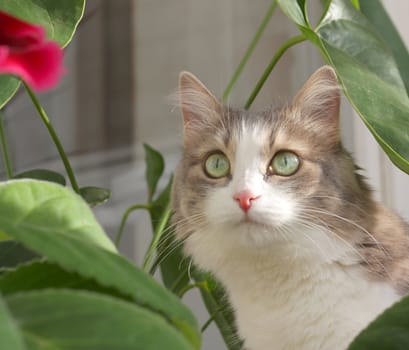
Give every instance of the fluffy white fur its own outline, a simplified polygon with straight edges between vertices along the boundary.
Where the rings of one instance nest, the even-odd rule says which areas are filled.
[[[226,288],[236,313],[239,332],[245,341],[246,350],[345,350],[354,337],[373,319],[386,308],[399,299],[390,284],[370,281],[364,275],[360,266],[355,264],[357,254],[351,245],[327,231],[325,227],[314,226],[300,220],[298,216],[297,200],[284,190],[279,191],[263,181],[264,164],[260,161],[261,147],[266,141],[262,130],[248,131],[243,127],[234,162],[234,177],[228,186],[216,188],[206,198],[206,218],[210,225],[188,237],[185,248],[202,268],[215,272]],[[237,191],[250,190],[261,197],[254,201],[247,218],[232,197]]]

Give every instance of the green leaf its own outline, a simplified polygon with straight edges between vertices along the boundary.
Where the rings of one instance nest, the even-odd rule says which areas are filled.
[[[188,285],[190,280],[188,271],[189,267],[189,260],[182,254],[182,244],[174,239],[174,234],[169,221],[160,235],[160,240],[156,247],[157,253],[157,257],[150,270],[151,274],[154,274],[159,264],[160,267],[162,279],[165,286],[176,295],[179,296],[180,292]],[[171,191],[173,182],[173,177],[172,175],[166,186],[153,202],[149,210],[153,231],[156,232],[158,228],[158,224],[162,221],[162,216],[165,215],[170,202]]]
[[[364,330],[360,333],[347,350],[362,350],[366,349],[375,350],[404,350],[409,349],[409,298],[406,297],[388,309],[374,321]]]
[[[39,255],[26,248],[25,246],[18,242],[13,240],[5,240],[0,242],[0,268],[13,268],[23,263],[39,258]]]
[[[164,213],[170,202],[170,198],[173,181],[173,177],[172,175],[166,186],[152,203],[149,210],[151,218],[152,226],[153,230],[155,230],[157,225],[160,221],[161,218]]]
[[[0,10],[8,13],[28,22],[44,27],[47,33],[48,38],[57,42],[61,47],[65,47],[71,40],[81,18],[82,18],[85,6],[85,0],[12,0],[0,0]]]
[[[90,242],[112,251],[116,251],[115,247],[96,220],[91,210],[82,198],[69,189],[65,187],[52,183],[43,181],[23,179],[25,180],[13,180],[0,183],[0,231],[11,237],[16,233],[31,235],[35,235],[39,232],[45,232],[55,236],[62,234],[68,234],[82,240]]]
[[[300,7],[300,3],[296,0],[278,0],[278,3],[282,11],[296,24],[303,27],[308,27],[308,25],[306,21],[306,14],[304,13],[305,9],[305,2],[304,0]]]
[[[96,187],[88,186],[90,187],[84,187],[80,188],[80,194],[84,199],[91,207],[96,207],[94,206],[100,205],[108,201],[111,195],[111,191],[108,189]]]
[[[207,290],[200,288],[200,292],[206,307],[209,313],[213,318],[229,350],[242,350],[243,343],[239,340],[235,323],[233,310],[228,301],[224,290],[218,282],[209,274],[202,272],[196,268],[193,268],[192,274],[196,282],[200,282],[207,285]]]
[[[92,278],[103,286],[115,289],[122,294],[132,299],[137,303],[165,316],[184,333],[186,338],[198,349],[200,344],[200,336],[197,330],[197,322],[188,308],[181,303],[179,299],[156,282],[151,276],[136,268],[130,261],[123,257],[101,248],[94,244],[80,239],[73,235],[62,232],[58,234],[45,230],[38,230],[34,234],[26,231],[17,230],[9,233],[12,237],[20,241],[33,250],[39,253],[68,271],[75,272],[87,278]]]
[[[400,72],[400,74],[406,87],[407,94],[409,94],[409,54],[404,42],[403,41],[385,9],[380,0],[361,0],[360,5],[361,11],[373,26],[377,32],[388,45],[393,54]]]
[[[83,15],[85,4],[85,0],[14,0],[0,0],[0,10],[7,12],[28,22],[43,26],[46,30],[47,34],[49,38],[58,42],[63,48],[70,42],[79,22]],[[16,78],[8,75],[2,75],[0,78],[0,109],[13,97],[21,82]]]
[[[326,7],[323,18],[317,28],[313,31],[309,26],[302,22],[296,12],[295,8],[302,12],[296,0],[280,0],[280,6],[286,6],[293,11],[285,11],[293,21],[298,25],[300,29],[320,50],[323,56],[335,69],[346,96],[353,107],[394,164],[402,170],[409,173],[409,111],[409,99],[398,68],[390,49],[362,13],[356,10],[350,0],[332,0]]]
[[[119,293],[116,289],[104,287],[97,283],[94,279],[86,278],[77,273],[67,271],[55,264],[45,261],[35,261],[27,264],[22,265],[15,269],[7,271],[0,277],[0,288],[1,294],[6,295],[36,290],[64,288],[93,291],[121,298],[127,300],[131,300],[131,298]]]
[[[2,349],[15,350],[25,350],[27,349],[24,343],[22,335],[19,330],[13,317],[11,316],[7,306],[3,299],[3,298],[0,294],[0,336]]]
[[[317,30],[323,52],[336,71],[348,99],[381,146],[396,166],[409,173],[409,124],[409,100],[404,85],[392,54],[384,42],[376,33],[364,16],[354,8],[350,1],[344,0],[333,0],[322,22]]]
[[[12,98],[17,91],[20,85],[20,80],[17,78],[12,76],[6,75],[0,75],[0,87],[1,85],[0,94],[0,109],[2,109],[7,102]]]
[[[95,293],[65,290],[47,290],[13,295],[5,299],[9,309],[16,323],[21,327],[21,331],[30,350],[41,350],[45,349],[62,350],[139,350],[156,350],[160,349],[179,350],[193,350],[192,346],[187,343],[183,336],[162,317],[140,306],[107,296],[99,295]]]
[[[164,160],[161,154],[157,151],[148,145],[144,144],[145,155],[146,169],[146,179],[148,186],[148,190],[149,202],[151,202],[156,191],[157,184],[163,173],[165,165]]]
[[[157,257],[151,269],[151,273],[155,272],[158,265],[160,266],[162,280],[165,286],[177,295],[189,284],[189,276],[188,272],[189,260],[183,255],[181,247],[182,246],[181,242],[175,240],[173,232],[169,221],[161,235],[159,243],[156,248],[157,250]],[[165,211],[170,202],[170,197],[173,180],[173,175],[167,185],[157,197],[153,203],[149,211],[150,213],[153,230],[156,231],[158,223],[161,222],[161,218],[165,213]]]
[[[160,267],[162,279],[165,286],[177,295],[188,285],[190,280],[188,271],[190,262],[182,252],[182,246],[181,242],[175,240],[172,230],[167,228],[164,235],[163,235],[158,247],[158,252],[157,263],[160,263]]]
[[[66,185],[66,181],[63,175],[54,171],[53,171],[46,169],[35,169],[27,171],[18,174],[14,176],[15,179],[19,179],[26,178],[41,180],[52,182],[65,186]]]

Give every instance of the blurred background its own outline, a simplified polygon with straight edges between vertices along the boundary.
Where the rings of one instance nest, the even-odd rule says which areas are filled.
[[[95,209],[96,216],[111,236],[115,235],[123,212],[128,206],[146,201],[145,170],[142,144],[147,143],[161,152],[166,158],[166,181],[174,170],[181,153],[181,119],[179,111],[170,104],[168,97],[177,87],[178,75],[181,70],[192,71],[216,94],[220,97],[270,4],[271,0],[164,0],[93,0],[88,2],[85,15],[72,42],[64,53],[68,72],[58,88],[41,96],[41,100],[52,121],[75,168],[81,186],[93,185],[112,189],[112,198],[108,203]],[[345,100],[342,107],[342,135],[346,148],[351,151],[375,190],[377,198],[409,220],[409,177],[393,166]],[[26,95],[20,92],[4,111],[13,164],[16,171],[42,167],[64,172],[55,148]],[[308,43],[302,43],[286,53],[273,72],[252,108],[284,102],[293,96],[310,74],[323,63],[315,47]],[[275,51],[282,42],[299,33],[296,27],[277,9],[241,78],[233,90],[229,103],[240,106],[244,103]],[[134,212],[128,221],[120,249],[137,263],[141,262],[151,235],[148,216],[141,212]],[[408,47],[409,43],[409,2],[405,0],[383,1],[385,6]],[[215,327],[210,327],[204,334],[205,350],[225,348]],[[189,292],[185,299],[196,311],[200,322],[206,322],[208,316],[195,292]],[[309,2],[311,18],[319,18],[321,11],[318,0]]]

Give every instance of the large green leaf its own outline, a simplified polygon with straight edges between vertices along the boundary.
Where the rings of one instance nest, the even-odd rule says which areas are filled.
[[[56,235],[65,233],[98,245],[108,250],[115,251],[115,247],[106,235],[101,227],[96,220],[92,212],[85,201],[71,190],[65,187],[50,182],[25,179],[23,180],[14,180],[0,183],[0,231],[11,237],[16,232],[29,235],[34,235],[41,231]]]
[[[360,0],[360,7],[361,11],[374,27],[377,32],[389,46],[392,51],[400,72],[400,74],[406,87],[406,90],[409,95],[409,54],[404,42],[403,41],[388,14],[384,8],[380,0]]]
[[[110,297],[89,292],[65,290],[46,290],[40,291],[16,294],[5,298],[8,307],[12,316],[19,327],[29,350],[42,350],[46,349],[59,350],[156,350],[160,349],[179,350],[192,350],[193,348],[178,331],[167,322],[163,317],[137,305]],[[7,347],[8,350],[14,350],[14,347]]]
[[[300,21],[300,17],[293,8],[298,7],[298,12],[303,11],[296,0],[279,0],[279,4],[310,40],[318,46],[325,59],[334,67],[347,97],[351,104],[395,165],[404,171],[409,173],[409,99],[398,68],[390,49],[374,29],[364,15],[357,10],[349,0],[332,0],[329,5],[318,27],[314,30]],[[287,10],[290,6],[292,11]]]
[[[197,330],[197,322],[188,308],[175,296],[159,284],[149,275],[138,269],[127,259],[70,234],[62,232],[55,234],[46,230],[39,230],[34,234],[28,231],[13,230],[7,233],[12,237],[20,241],[30,248],[46,257],[68,271],[76,272],[82,276],[93,279],[103,286],[116,289],[123,295],[133,299],[137,303],[167,317],[178,329],[182,331],[186,338],[198,349],[200,345],[200,336]]]
[[[349,350],[404,350],[409,349],[409,298],[406,297],[387,310],[367,327],[352,343],[348,349]]]
[[[15,350],[27,350],[22,335],[19,330],[13,318],[10,313],[6,304],[3,299],[2,295],[0,295],[0,339],[2,349]]]
[[[43,26],[46,30],[49,38],[58,42],[63,48],[70,42],[79,22],[82,17],[85,5],[85,0],[11,0],[0,0],[0,11],[4,11],[9,13],[26,21]],[[8,102],[18,89],[20,83],[19,80],[11,76],[0,76],[0,109]]]

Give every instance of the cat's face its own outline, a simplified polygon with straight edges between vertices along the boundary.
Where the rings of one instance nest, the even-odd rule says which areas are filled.
[[[355,176],[353,163],[340,145],[338,126],[339,95],[335,75],[330,68],[324,67],[312,76],[290,105],[281,109],[270,108],[260,112],[248,112],[222,106],[198,80],[188,73],[182,74],[180,87],[181,103],[184,119],[184,156],[176,175],[173,193],[173,206],[175,214],[176,233],[180,239],[195,235],[204,242],[208,237],[217,235],[223,241],[250,247],[263,247],[277,242],[311,240],[307,235],[300,235],[299,230],[327,231],[329,225],[339,226],[333,216],[323,213],[327,211],[345,216],[348,209],[341,205],[341,199],[347,196],[359,195],[360,185]],[[325,232],[318,240],[327,239]]]

